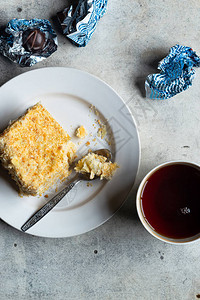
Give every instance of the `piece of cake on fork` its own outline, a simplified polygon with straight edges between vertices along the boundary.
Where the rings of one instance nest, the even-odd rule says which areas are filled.
[[[69,169],[69,165],[74,158],[76,150],[74,143],[70,141],[70,137],[65,132],[63,128],[59,124],[41,104],[38,103],[27,110],[27,112],[21,117],[8,126],[0,136],[0,158],[4,167],[8,170],[12,177],[17,183],[22,194],[36,195],[40,195],[57,182],[68,177],[70,173]]]

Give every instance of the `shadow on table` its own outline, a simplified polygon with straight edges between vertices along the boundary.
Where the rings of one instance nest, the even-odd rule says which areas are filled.
[[[117,212],[118,216],[120,216],[120,218],[123,218],[127,220],[131,220],[136,221],[134,220],[139,220],[138,217],[136,207],[136,195],[138,186],[134,186],[134,187],[130,192],[124,204],[122,204],[122,205]],[[124,198],[127,190],[125,186],[124,189],[119,192],[111,198],[109,200],[109,206],[111,211],[112,211],[112,207],[115,205],[116,199],[120,199]]]

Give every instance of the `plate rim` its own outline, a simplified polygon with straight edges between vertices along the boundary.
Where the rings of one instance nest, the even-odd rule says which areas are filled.
[[[121,96],[110,85],[100,78],[99,77],[88,72],[77,68],[61,67],[43,67],[38,69],[30,70],[26,71],[12,78],[3,84],[0,88],[0,94],[4,88],[6,88],[7,85],[11,84],[20,77],[26,77],[27,72],[28,73],[35,73],[43,71],[53,70],[57,69],[68,70],[68,71],[72,70],[74,71],[90,77],[98,81],[102,84],[107,86],[107,88],[111,89],[114,94],[116,94],[116,95],[125,106],[128,111],[131,118],[132,123],[134,124],[136,136],[137,137],[138,149],[138,154],[137,168],[136,172],[134,176],[134,180],[131,185],[126,195],[120,205],[115,211],[111,213],[109,217],[96,225],[85,231],[80,233],[68,235],[57,235],[55,236],[38,234],[32,233],[27,231],[26,233],[33,236],[51,238],[63,238],[77,236],[91,231],[99,227],[112,218],[117,212],[125,203],[132,191],[135,185],[136,179],[138,175],[139,170],[141,161],[141,143],[140,139],[139,132],[136,121],[130,109]],[[20,229],[9,223],[3,218],[0,215],[0,219],[17,230],[21,232],[22,232]]]

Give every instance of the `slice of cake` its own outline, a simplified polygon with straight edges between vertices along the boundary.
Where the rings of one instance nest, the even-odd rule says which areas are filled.
[[[73,160],[76,150],[75,145],[70,141],[70,137],[66,135],[64,130],[58,123],[42,105],[38,103],[26,111],[28,112],[10,125],[0,136],[0,158],[4,166],[9,172],[18,185],[21,193],[34,195],[41,194],[59,180],[62,180],[69,176],[69,163]]]
[[[99,176],[101,180],[102,179],[104,178],[108,180],[111,179],[115,172],[118,167],[117,163],[113,163],[109,161],[107,163],[107,158],[103,156],[95,154],[96,153],[89,153],[80,160],[79,160],[77,164],[76,163],[75,171],[81,173],[89,173],[90,175],[90,179],[93,179],[95,176]]]

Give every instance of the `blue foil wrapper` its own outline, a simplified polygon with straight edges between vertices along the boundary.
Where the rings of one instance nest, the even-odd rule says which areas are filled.
[[[107,5],[107,0],[80,0],[75,4],[73,4],[65,9],[63,12],[57,13],[57,17],[62,29],[64,35],[74,44],[79,47],[83,47],[87,45],[93,34],[96,28],[97,23],[101,17],[105,14]]]
[[[34,19],[30,20],[20,19],[14,19],[9,22],[4,30],[0,35],[0,53],[7,57],[7,58],[23,67],[29,67],[39,62],[48,57],[57,50],[57,38],[56,34],[51,25],[49,21],[44,19]],[[45,44],[43,49],[38,51],[34,51],[28,50],[23,46],[23,34],[28,30],[33,30],[37,29],[45,34]]]
[[[170,98],[183,91],[189,88],[192,84],[193,78],[194,80],[195,71],[192,67],[200,67],[200,57],[189,47],[178,45],[176,45],[170,49],[169,55],[162,60],[159,64],[158,69],[161,70],[159,74],[154,74],[148,75],[145,82],[146,96],[151,99],[159,99],[161,100]]]

